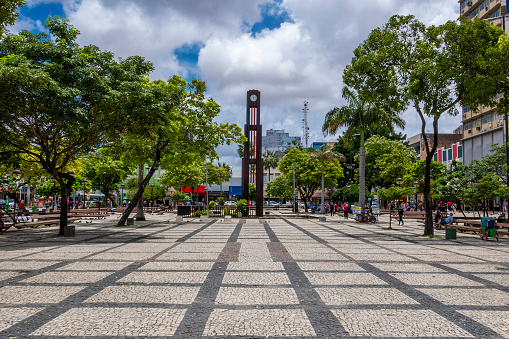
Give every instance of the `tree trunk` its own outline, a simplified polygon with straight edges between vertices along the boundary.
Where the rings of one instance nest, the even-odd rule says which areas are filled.
[[[324,194],[324,165],[322,161],[322,167],[321,184],[321,203],[320,214],[325,214]]]
[[[63,236],[64,234],[65,227],[67,227],[68,217],[67,204],[68,194],[68,190],[69,190],[66,184],[63,180],[59,180],[59,182],[61,189],[61,195],[60,216],[60,223],[58,236]]]
[[[364,135],[364,131],[361,131],[360,134],[360,146],[359,169],[359,201],[361,209],[361,215],[364,215],[365,211],[365,193],[366,189],[365,184],[365,158]]]
[[[144,201],[143,197],[143,193],[138,197],[137,204],[137,209],[136,220],[139,221],[145,221],[146,219],[143,212],[143,201]],[[144,177],[144,164],[140,164],[138,168],[138,190],[141,185],[143,181]]]
[[[137,203],[139,199],[143,199],[143,193],[146,186],[157,169],[159,168],[162,150],[168,145],[168,141],[159,144],[156,148],[155,155],[155,159],[153,164],[147,175],[139,186],[137,191],[134,196],[132,201],[131,201],[116,226],[124,226],[127,219]]]

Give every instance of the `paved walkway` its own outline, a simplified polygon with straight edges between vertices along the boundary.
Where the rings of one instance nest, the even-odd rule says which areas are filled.
[[[213,337],[296,337],[300,338],[377,337],[401,338],[445,337],[449,338],[482,337],[490,338],[509,337],[509,240],[483,241],[476,236],[460,234],[457,240],[421,237],[422,227],[408,222],[395,230],[387,230],[385,219],[377,224],[360,224],[337,217],[325,222],[281,216],[275,218],[221,221],[192,219],[177,223],[173,214],[146,217],[150,219],[133,227],[114,228],[116,216],[89,224],[77,224],[76,238],[56,237],[56,227],[8,232],[0,235],[0,338],[24,338],[85,336],[98,338],[163,336],[180,338]]]

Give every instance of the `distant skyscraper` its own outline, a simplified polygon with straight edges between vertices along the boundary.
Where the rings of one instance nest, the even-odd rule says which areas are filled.
[[[278,151],[284,151],[288,143],[293,140],[298,140],[296,141],[301,142],[301,137],[292,137],[287,133],[283,130],[277,130],[271,129],[266,131],[266,136],[263,137],[262,142],[262,146],[263,150]]]

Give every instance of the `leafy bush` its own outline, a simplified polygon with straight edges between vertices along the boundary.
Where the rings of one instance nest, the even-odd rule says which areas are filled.
[[[220,205],[223,205],[224,201],[224,198],[222,197],[218,197],[217,200]]]
[[[210,201],[209,206],[209,208],[215,208],[216,206],[216,202],[214,201]]]
[[[193,217],[200,217],[202,215],[207,215],[207,211],[205,210],[200,210],[202,211],[197,211],[193,213],[192,214]]]
[[[236,203],[235,210],[238,212],[244,213],[247,209],[248,204],[247,200],[243,199],[241,199]]]
[[[224,209],[224,214],[225,216],[230,215],[230,206],[225,206]]]

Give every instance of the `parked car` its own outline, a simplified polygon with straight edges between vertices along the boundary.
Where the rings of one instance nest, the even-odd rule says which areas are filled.
[[[279,206],[280,204],[279,203],[274,201],[270,201],[269,204],[269,206]]]
[[[223,204],[226,206],[234,206],[236,205],[236,201],[227,201]]]

